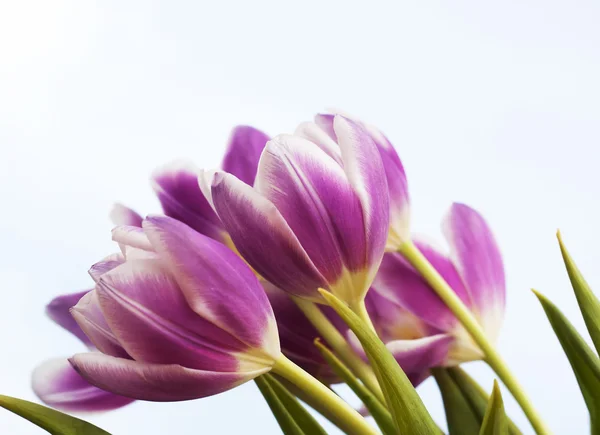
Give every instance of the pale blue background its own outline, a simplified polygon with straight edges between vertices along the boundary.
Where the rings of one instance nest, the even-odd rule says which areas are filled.
[[[337,106],[380,126],[394,142],[407,168],[413,200],[414,230],[440,237],[439,220],[453,199],[477,206],[493,226],[505,255],[509,289],[507,318],[499,347],[547,421],[558,434],[585,433],[588,424],[585,407],[564,356],[529,288],[534,286],[558,303],[579,327],[583,327],[557,251],[554,232],[558,226],[591,284],[599,288],[600,186],[598,143],[600,139],[600,5],[592,1],[467,2],[261,1],[227,2],[16,1],[0,0],[0,262],[0,392],[34,400],[28,377],[38,361],[84,350],[80,344],[43,317],[44,304],[55,294],[88,287],[88,266],[113,250],[107,213],[113,200],[123,201],[145,214],[159,209],[147,181],[151,169],[173,158],[189,157],[202,167],[218,165],[230,127],[247,122],[273,134],[292,131],[297,123],[328,106]],[[277,433],[277,426],[252,383],[221,396],[180,404],[137,403],[118,411],[88,418],[116,434],[200,434]],[[38,434],[38,429],[0,409],[0,432],[7,434]],[[420,390],[434,417],[444,420],[437,388],[428,381]],[[484,365],[474,364],[471,369],[489,387],[493,376]],[[506,406],[527,434],[530,430],[510,397]]]

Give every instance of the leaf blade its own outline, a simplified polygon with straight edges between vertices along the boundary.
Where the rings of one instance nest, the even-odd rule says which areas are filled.
[[[301,430],[306,434],[327,435],[326,431],[321,426],[314,418],[299,402],[278,380],[268,373],[265,375],[271,387]]]
[[[600,302],[587,283],[564,244],[560,232],[556,233],[564,263],[576,297],[579,306],[587,328],[597,353],[600,354]]]
[[[447,372],[461,392],[477,416],[480,423],[480,425],[483,420],[489,399],[489,395],[482,386],[478,383],[459,366],[454,367],[443,369]],[[512,435],[522,435],[522,433],[510,418],[507,417],[509,428],[509,433]]]
[[[281,401],[272,387],[271,384],[264,374],[256,378],[255,377],[255,382],[279,425],[284,435],[306,435],[294,420]]]
[[[4,395],[0,395],[0,407],[12,412],[29,421],[53,435],[79,435],[83,434],[90,435],[110,435],[110,433],[85,421],[53,409],[28,401]]]
[[[504,408],[504,406],[500,390],[497,381],[494,379],[494,385],[486,411],[479,435],[508,435],[508,424]]]
[[[537,291],[533,290],[540,302],[555,333],[570,363],[589,411],[592,429],[592,433],[597,433],[600,429],[600,359],[585,342],[575,328],[559,309],[548,299]]]
[[[471,435],[478,434],[481,426],[482,418],[478,411],[464,394],[446,369],[436,369],[432,371],[441,393],[443,401],[449,433],[449,435]],[[485,401],[483,405],[485,408]]]

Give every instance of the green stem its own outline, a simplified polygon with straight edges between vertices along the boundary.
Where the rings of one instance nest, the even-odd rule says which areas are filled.
[[[323,313],[315,303],[296,297],[291,297],[299,308],[322,336],[322,337],[335,352],[339,357],[377,398],[383,403],[385,403],[385,399],[376,377],[370,366],[355,353],[345,338]]]
[[[399,251],[425,279],[450,309],[468,332],[483,352],[487,363],[495,372],[512,394],[523,410],[537,434],[542,435],[547,435],[551,433],[549,429],[538,414],[517,380],[511,372],[502,358],[490,341],[474,316],[443,278],[415,245],[410,240],[400,246]]]
[[[366,421],[359,413],[333,392],[316,379],[307,373],[284,356],[282,354],[272,367],[273,372],[285,378],[300,388],[308,395],[323,407],[336,416],[339,421],[343,422],[344,426],[343,430],[348,434],[353,435],[377,435],[377,431],[371,426]]]
[[[371,330],[376,333],[374,325],[367,311],[364,299],[363,298],[360,302],[350,306],[353,312],[358,315],[365,324],[370,327]]]
[[[316,338],[314,343],[335,373],[348,385],[367,408],[384,434],[389,435],[393,435],[396,433],[394,422],[390,413],[387,409],[375,396],[371,391],[366,388],[332,351],[322,344],[319,338]]]

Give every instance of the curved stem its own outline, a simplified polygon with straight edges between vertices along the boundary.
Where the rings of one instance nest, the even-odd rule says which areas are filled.
[[[386,403],[383,394],[376,377],[370,366],[355,353],[345,338],[323,313],[315,303],[299,298],[292,296],[292,299],[325,340],[338,356],[364,384],[382,403]]]
[[[490,341],[474,316],[443,278],[415,245],[410,240],[401,245],[398,250],[424,278],[446,304],[469,333],[485,355],[485,360],[495,372],[512,394],[523,410],[537,434],[542,435],[547,435],[551,433],[549,429],[538,414],[517,380],[507,366],[505,362]]]
[[[348,434],[355,435],[376,435],[377,431],[370,425],[366,421],[359,413],[333,392],[316,379],[307,373],[284,356],[282,354],[272,367],[273,372],[285,378],[300,388],[313,399],[337,417],[339,421],[343,422],[344,426],[343,430]]]

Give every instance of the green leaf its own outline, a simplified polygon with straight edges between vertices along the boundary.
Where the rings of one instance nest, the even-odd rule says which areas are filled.
[[[343,421],[341,420],[325,406],[314,398],[314,397],[307,394],[300,388],[279,375],[269,373],[270,375],[286,388],[288,392],[289,392],[304,403],[322,415],[326,418],[343,432],[345,426]],[[336,393],[332,390],[333,393]]]
[[[497,381],[494,379],[494,386],[488,404],[480,432],[480,435],[508,435],[508,424],[504,409],[503,401]]]
[[[268,373],[255,379],[256,383],[268,404],[282,430],[285,435],[327,435],[325,431],[313,417],[283,385]]]
[[[600,433],[600,359],[586,343],[574,327],[556,306],[544,296],[534,290],[534,292],[538,298],[563,349],[570,363],[579,385],[590,414],[592,433]]]
[[[283,404],[272,387],[265,375],[255,378],[255,382],[269,406],[281,429],[284,435],[305,435],[301,428],[299,426]]]
[[[441,391],[450,435],[477,435],[483,422],[489,398],[488,393],[472,378],[459,366],[448,368],[438,368],[431,370]],[[510,435],[523,435],[517,426],[507,417],[508,423],[508,430]]]
[[[314,418],[280,382],[270,374],[265,375],[271,385],[272,388],[288,411],[292,416],[298,425],[306,434],[327,435],[326,432]]]
[[[0,406],[22,417],[50,433],[54,435],[109,435],[111,434],[85,421],[41,405],[8,396],[0,395]]]
[[[481,424],[483,420],[489,398],[489,394],[471,377],[461,367],[457,366],[445,369],[435,369],[445,371],[450,377],[454,383],[460,390],[462,394],[477,417],[479,425]],[[512,435],[522,435],[522,434],[518,427],[508,418],[509,432]],[[474,433],[478,433],[479,427],[477,429]]]
[[[340,316],[356,335],[364,349],[374,370],[387,402],[387,407],[390,411],[396,428],[396,434],[409,435],[440,434],[439,430],[407,377],[383,343],[370,327],[363,322],[347,305],[332,294],[324,290],[319,290],[328,303]]]
[[[363,403],[369,411],[384,434],[389,435],[394,435],[396,431],[393,420],[390,413],[371,391],[370,391],[362,384],[334,353],[321,343],[320,339],[316,338],[314,342],[319,351],[332,369],[354,392]]]
[[[443,401],[449,433],[449,435],[477,435],[481,426],[483,416],[478,408],[469,399],[451,377],[447,369],[434,369],[432,372],[441,392]],[[485,400],[482,400],[479,404],[483,405],[483,413],[485,410]]]
[[[560,232],[556,232],[559,243],[563,259],[577,300],[586,325],[597,352],[600,353],[600,302],[594,294],[585,280],[566,248],[563,243]]]

